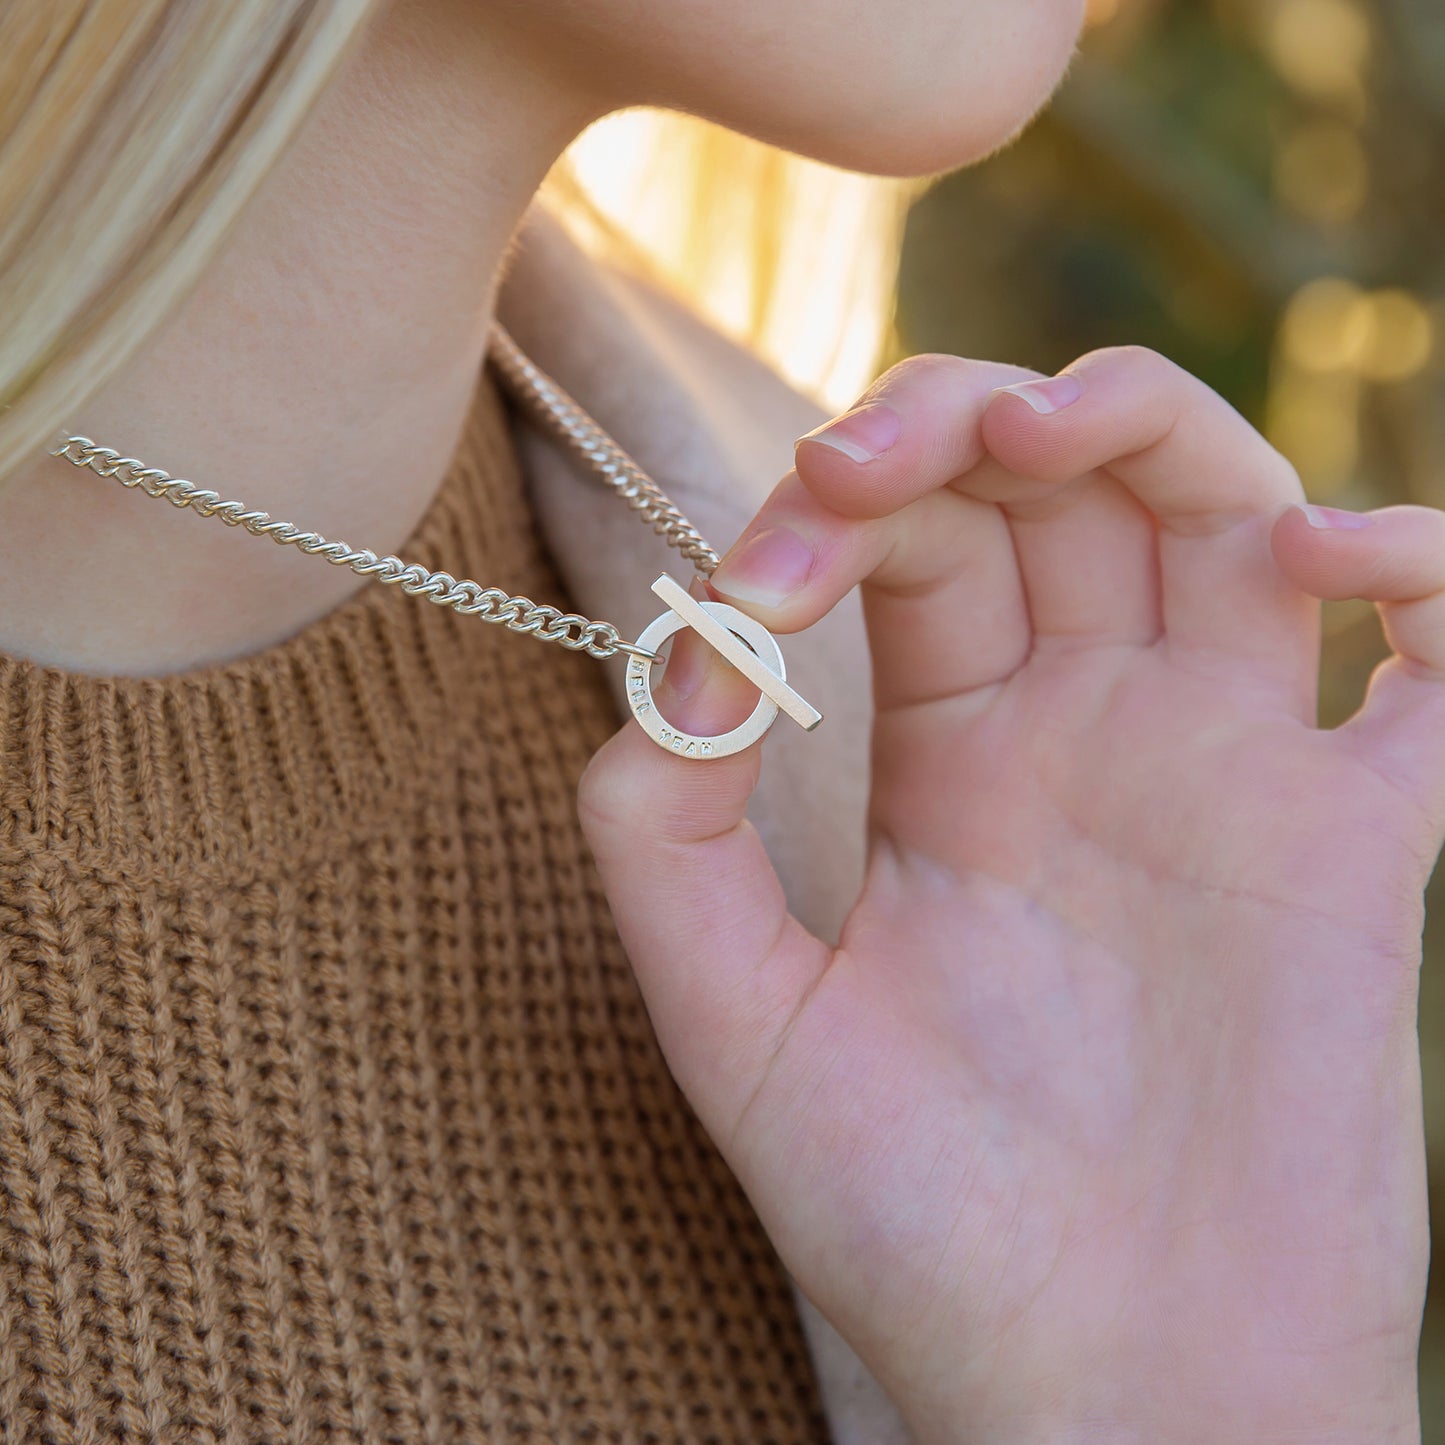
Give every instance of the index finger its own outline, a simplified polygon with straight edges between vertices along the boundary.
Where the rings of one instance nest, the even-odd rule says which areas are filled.
[[[911,412],[928,411],[934,424],[900,429],[895,444],[907,453],[854,482],[845,479],[861,469],[839,453],[841,487],[825,487],[826,502],[794,472],[784,479],[714,573],[710,584],[719,597],[757,617],[773,631],[790,632],[809,626],[861,582],[873,662],[874,695],[879,708],[901,707],[973,690],[1008,677],[1028,656],[1032,632],[1008,522],[996,506],[946,487],[970,449],[976,462],[983,454],[978,422],[994,389],[1026,374],[1017,369],[956,358],[924,357],[895,368],[865,397],[864,405],[885,406],[890,386],[907,383]]]

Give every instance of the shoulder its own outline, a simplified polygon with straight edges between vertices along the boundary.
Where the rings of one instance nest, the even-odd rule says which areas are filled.
[[[793,441],[825,419],[817,403],[792,388],[753,352],[713,327],[665,289],[622,267],[594,260],[573,241],[554,218],[537,212],[520,233],[498,306],[499,317],[529,354],[590,411],[645,468],[683,493],[735,498],[749,515],[791,466]]]

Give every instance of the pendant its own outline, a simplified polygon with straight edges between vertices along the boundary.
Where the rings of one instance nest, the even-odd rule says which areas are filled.
[[[639,650],[652,653],[684,627],[690,627],[763,693],[748,720],[727,733],[710,737],[693,736],[675,728],[657,711],[652,694],[652,659],[632,654],[627,669],[627,693],[632,713],[649,737],[669,752],[696,759],[722,758],[741,752],[765,735],[781,710],[810,732],[822,722],[822,715],[786,683],[784,659],[775,639],[762,624],[728,604],[710,601],[700,602],[671,577],[663,573],[651,587],[670,609],[648,626],[635,643]]]

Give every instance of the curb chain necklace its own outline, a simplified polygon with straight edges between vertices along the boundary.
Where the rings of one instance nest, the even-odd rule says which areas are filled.
[[[633,717],[656,744],[679,756],[704,760],[730,756],[750,746],[769,730],[781,710],[810,732],[823,716],[787,684],[783,656],[775,639],[759,622],[725,603],[695,600],[685,586],[664,572],[651,587],[668,608],[633,642],[624,641],[615,625],[571,613],[468,580],[326,538],[242,505],[79,435],[65,437],[49,454],[154,497],[307,553],[442,607],[601,659],[626,655],[626,693]],[[719,557],[689,520],[583,408],[525,355],[506,331],[495,323],[489,339],[488,357],[505,391],[526,410],[532,421],[561,441],[581,462],[686,559],[705,581],[718,568]],[[760,689],[759,701],[748,719],[727,733],[705,738],[680,731],[659,714],[652,696],[652,671],[661,658],[657,649],[684,627],[689,627]]]

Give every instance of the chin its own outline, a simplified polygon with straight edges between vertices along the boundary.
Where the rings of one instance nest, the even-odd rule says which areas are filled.
[[[912,56],[902,75],[875,68],[873,84],[827,88],[810,112],[781,117],[760,138],[845,169],[896,177],[926,177],[978,162],[1014,139],[1047,103],[1067,71],[1083,24],[1084,0],[1009,0],[1007,17],[979,50]],[[789,96],[795,104],[806,103],[808,87]]]
[[[1053,90],[1052,86],[1027,108],[1014,108],[983,123],[975,110],[964,116],[906,116],[873,125],[866,133],[786,147],[832,166],[873,175],[906,179],[931,177],[963,168],[985,159],[1014,140],[1045,105]]]

